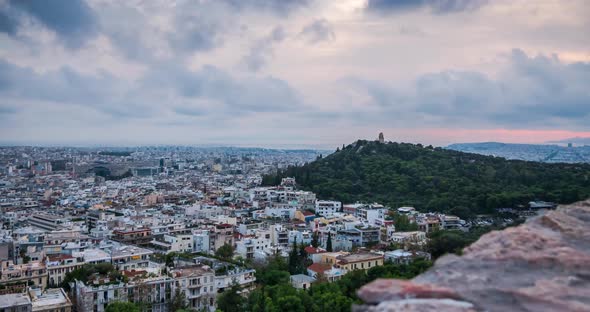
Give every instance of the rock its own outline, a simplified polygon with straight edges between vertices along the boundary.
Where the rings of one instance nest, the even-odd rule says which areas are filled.
[[[440,258],[431,269],[410,281],[378,280],[359,289],[359,297],[367,303],[377,305],[356,307],[356,311],[401,311],[400,305],[408,307],[408,311],[421,311],[422,306],[426,309],[436,302],[441,302],[441,308],[437,311],[469,311],[459,309],[471,309],[475,311],[590,311],[590,202],[583,202],[567,206],[562,206],[541,216],[530,219],[525,224],[501,231],[494,231],[483,236],[476,242],[464,250],[463,256],[448,255]],[[446,305],[450,302],[457,303],[472,303],[470,307]]]
[[[429,284],[419,284],[404,280],[384,279],[379,279],[368,285],[371,287],[364,287],[359,290],[358,295],[360,299],[367,303],[377,303],[385,301],[414,298],[437,298],[460,299],[459,295],[455,293],[452,289]]]
[[[450,299],[403,299],[405,300],[393,301],[385,301],[375,306],[362,308],[356,308],[352,311],[385,312],[430,312],[434,311],[447,312],[475,312],[474,306],[470,303],[458,301]]]

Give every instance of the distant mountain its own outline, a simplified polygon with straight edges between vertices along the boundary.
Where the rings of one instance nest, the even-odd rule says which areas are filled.
[[[564,140],[549,141],[546,143],[555,144],[566,144],[571,143],[575,145],[584,146],[590,146],[590,137],[573,137],[575,138],[562,139]]]
[[[590,162],[590,146],[575,147],[570,147],[555,145],[515,144],[492,142],[485,142],[481,143],[458,143],[447,146],[447,149],[479,154],[502,157],[508,159],[512,159],[558,163],[556,162],[575,163]]]
[[[412,205],[419,209],[445,211],[460,214],[493,212],[496,207],[513,207],[536,199],[561,203],[569,203],[590,197],[590,164],[553,164],[512,160],[461,152],[448,149],[428,147],[404,143],[380,143],[373,141],[359,140],[328,156],[324,157],[303,166],[291,167],[272,175],[265,176],[262,182],[266,185],[277,185],[282,177],[295,177],[298,184],[304,189],[313,191],[322,199],[333,199],[348,203],[359,201],[378,202],[392,206]],[[502,143],[485,143],[489,146]]]

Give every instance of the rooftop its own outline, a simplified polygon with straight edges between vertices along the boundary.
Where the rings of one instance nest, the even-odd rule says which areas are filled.
[[[39,290],[32,290],[33,293],[32,308],[33,311],[40,310],[45,310],[49,308],[49,306],[53,306],[57,305],[61,306],[66,305],[72,305],[69,299],[65,293],[60,287],[56,289],[48,289],[43,293]]]
[[[377,259],[383,259],[383,255],[378,254],[374,253],[367,252],[365,253],[356,253],[347,255],[339,256],[336,258],[342,263],[349,263],[360,262]]]
[[[307,275],[302,274],[299,274],[295,275],[291,275],[290,279],[291,279],[292,282],[303,283],[310,283],[315,281],[315,278],[311,277]]]
[[[2,309],[17,306],[27,305],[31,303],[30,298],[25,294],[6,294],[4,295],[0,295],[0,309]]]
[[[213,273],[214,273],[209,266],[203,265],[193,265],[189,266],[179,267],[171,271],[171,272],[174,277],[193,276],[199,276],[204,274]]]
[[[135,246],[129,245],[122,245],[121,247],[117,247],[113,248],[111,252],[111,256],[114,258],[119,257],[123,257],[141,254],[150,254],[154,253],[151,250]]]
[[[308,267],[308,270],[310,270],[317,273],[322,273],[327,271],[331,269],[332,267],[331,265],[327,264],[318,263],[314,263]]]

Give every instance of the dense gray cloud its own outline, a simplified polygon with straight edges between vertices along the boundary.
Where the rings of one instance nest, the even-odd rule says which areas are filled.
[[[232,6],[239,9],[244,9],[267,10],[284,15],[285,15],[298,8],[308,5],[312,1],[308,0],[244,0],[220,0],[223,2],[227,3]]]
[[[441,14],[475,10],[486,4],[488,0],[368,0],[367,4],[367,8],[369,11],[385,13],[405,11],[426,8],[437,14]]]
[[[299,36],[311,44],[316,44],[321,42],[334,40],[336,36],[333,27],[328,20],[324,19],[317,19],[312,22],[304,27],[300,33]]]
[[[15,34],[15,28],[21,23],[15,18],[16,10],[21,10],[24,14],[20,18],[29,18],[36,22],[40,23],[52,31],[70,48],[79,48],[90,38],[95,36],[98,32],[98,27],[95,14],[84,0],[57,0],[47,1],[25,0],[11,0],[8,5],[14,9],[13,14],[8,20],[0,23],[5,25],[1,28],[11,34]]]
[[[17,32],[20,23],[16,16],[16,12],[6,4],[2,4],[0,1],[0,33],[5,33],[11,36],[15,36]]]
[[[57,70],[39,73],[30,68],[21,67],[0,59],[0,95],[7,99],[44,101],[48,103],[60,103],[85,106],[119,118],[132,117],[146,117],[151,114],[152,108],[143,104],[140,98],[133,91],[130,85],[105,72],[97,76],[93,76],[81,74],[69,67],[62,67]]]
[[[260,112],[278,112],[296,110],[300,105],[300,99],[296,92],[285,82],[279,79],[271,77],[259,77],[249,76],[243,79],[239,79],[218,68],[208,65],[203,67],[196,71],[189,71],[175,64],[166,64],[155,68],[143,78],[142,85],[146,88],[169,88],[174,90],[175,94],[183,99],[184,105],[175,108],[176,112],[191,115],[200,115],[204,113],[203,109],[208,109],[207,113],[237,113]],[[219,104],[214,107],[202,107],[203,102],[213,102]]]
[[[243,57],[242,62],[248,70],[253,71],[257,71],[261,69],[267,62],[268,58],[272,57],[273,49],[273,45],[282,41],[286,38],[285,30],[280,26],[276,26],[278,27],[273,28],[269,34],[261,38],[254,42],[250,49],[248,54]]]
[[[587,126],[590,122],[590,91],[587,87],[587,81],[590,81],[590,63],[581,63],[565,64],[555,56],[542,56],[530,57],[520,50],[516,49],[510,54],[508,67],[500,72],[498,77],[493,78],[480,72],[466,71],[447,71],[422,75],[416,79],[411,90],[396,90],[394,86],[389,86],[382,83],[363,80],[349,80],[367,92],[375,104],[382,108],[384,114],[402,114],[415,117],[428,116],[439,121],[442,125],[457,122],[463,125],[478,125],[485,124],[519,128],[526,127],[540,127]]]
[[[177,105],[171,109],[177,113],[187,115],[263,112],[277,112],[295,110],[300,106],[300,100],[296,92],[284,81],[271,77],[239,79],[214,66],[205,66],[196,71],[191,71],[172,63],[155,66],[138,82],[130,83],[105,73],[98,76],[83,75],[67,67],[44,73],[38,73],[29,68],[25,68],[0,60],[0,96],[9,99],[28,99],[85,106],[119,118],[134,118],[151,117],[169,108],[161,101],[182,102],[182,105]],[[217,105],[202,106],[202,102],[213,102]]]

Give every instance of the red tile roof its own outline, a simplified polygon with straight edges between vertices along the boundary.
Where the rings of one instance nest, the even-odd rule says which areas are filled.
[[[311,246],[308,246],[304,248],[304,249],[307,254],[313,254],[322,253],[326,252],[326,251],[320,248],[316,248]]]

